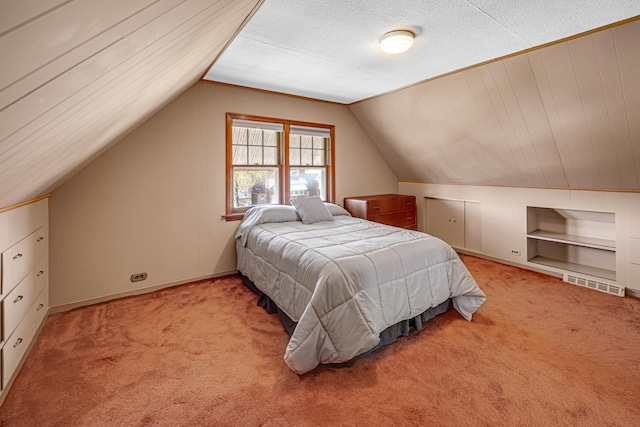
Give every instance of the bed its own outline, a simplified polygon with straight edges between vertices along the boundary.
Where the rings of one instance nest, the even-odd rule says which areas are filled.
[[[441,240],[423,233],[384,225],[352,217],[340,206],[304,199],[296,206],[259,206],[248,209],[236,233],[237,269],[294,324],[284,357],[285,362],[296,373],[303,374],[322,364],[346,363],[379,347],[383,333],[410,320],[420,322],[443,312],[451,304],[466,320],[471,320],[473,313],[482,305],[486,298],[454,250]]]

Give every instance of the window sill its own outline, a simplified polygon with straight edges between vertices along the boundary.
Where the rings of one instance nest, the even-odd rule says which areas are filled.
[[[224,218],[227,222],[232,221],[239,221],[243,219],[244,217],[244,213],[234,213],[230,214],[224,215],[221,217]]]

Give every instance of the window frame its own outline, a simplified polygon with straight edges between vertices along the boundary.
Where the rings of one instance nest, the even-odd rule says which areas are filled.
[[[279,186],[279,191],[282,196],[281,204],[287,205],[290,194],[290,179],[291,175],[289,138],[291,126],[317,128],[329,130],[329,136],[327,164],[321,167],[326,168],[326,194],[327,202],[335,203],[335,126],[333,125],[300,121],[227,112],[226,117],[226,215],[222,216],[228,221],[240,220],[244,217],[244,213],[249,207],[239,209],[234,207],[233,182],[232,170],[234,166],[233,161],[233,120],[245,120],[279,124],[283,124],[283,135],[281,145],[278,149],[279,157],[279,164],[277,165]]]

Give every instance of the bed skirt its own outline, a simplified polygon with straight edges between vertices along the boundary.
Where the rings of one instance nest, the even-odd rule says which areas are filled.
[[[410,319],[404,320],[389,327],[380,333],[380,342],[373,348],[359,355],[348,361],[337,364],[330,364],[333,366],[352,366],[356,360],[367,355],[384,346],[392,344],[400,337],[409,335],[412,329],[418,331],[422,329],[424,323],[447,311],[452,308],[452,303],[451,298],[432,308],[428,309],[422,313]],[[245,286],[258,296],[257,305],[261,307],[270,314],[277,314],[286,332],[291,336],[297,324],[285,313],[265,294],[256,287],[254,283],[240,272],[239,273]]]

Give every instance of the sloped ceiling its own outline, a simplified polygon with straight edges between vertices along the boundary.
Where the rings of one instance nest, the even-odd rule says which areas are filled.
[[[639,25],[637,21],[571,41],[417,85],[350,106],[400,179],[458,183],[585,188],[640,189],[640,92]],[[197,80],[244,24],[265,6],[283,2],[256,0],[0,0],[0,209],[46,193],[54,189]],[[537,10],[555,10],[558,1],[518,1],[504,17],[494,7],[503,3],[476,0],[445,3],[476,7],[485,15],[518,34]],[[623,14],[636,13],[639,4],[636,0],[597,1],[595,9],[582,8],[583,1],[568,0],[578,16],[599,16],[606,20],[623,17],[609,14],[614,8]],[[315,98],[330,99],[334,78],[322,67],[324,77],[306,86],[321,87]],[[391,3],[380,1],[359,3],[337,1],[353,13]],[[307,5],[313,17],[321,13],[324,2],[284,2],[291,10]],[[289,30],[279,34],[303,45],[315,39]],[[401,85],[393,75],[408,67],[396,66],[384,71],[382,80]],[[354,33],[341,20],[329,24],[328,31]],[[381,81],[372,74],[345,79],[347,85],[359,80]],[[572,22],[554,20],[555,26],[577,32]],[[470,56],[475,50],[462,43],[461,56]],[[401,16],[395,16],[387,31],[402,23]],[[458,24],[447,23],[451,36],[457,34]],[[468,23],[453,11],[449,13],[461,25]],[[390,89],[379,83],[376,94]],[[374,47],[379,30],[368,40]],[[381,18],[392,18],[389,14],[373,11]],[[253,79],[262,77],[254,68]],[[521,11],[533,7],[523,18]],[[412,2],[424,9],[424,2]]]
[[[350,1],[338,0],[267,0],[206,75],[204,79],[348,104],[397,89],[463,68],[568,37],[640,15],[640,0],[354,0]],[[413,49],[398,55],[387,55],[380,50],[378,40],[384,33],[400,29],[411,30],[416,36]]]
[[[216,57],[262,0],[22,0],[18,1],[0,0],[0,208],[12,205],[55,189],[59,184],[200,78]]]
[[[640,21],[636,20],[619,26],[425,82],[389,94],[352,104],[351,109],[401,180],[447,183],[597,189],[640,190],[640,28]]]

